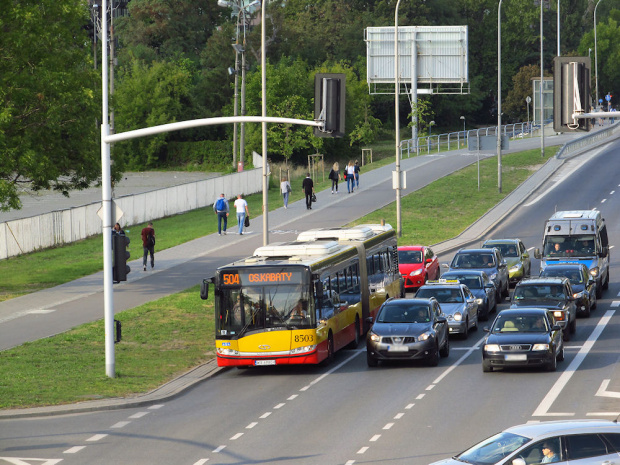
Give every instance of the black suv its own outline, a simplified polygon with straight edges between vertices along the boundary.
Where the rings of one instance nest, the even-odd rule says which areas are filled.
[[[576,330],[576,316],[577,310],[572,288],[569,279],[565,277],[546,277],[544,278],[536,278],[524,279],[517,284],[512,297],[511,308],[528,307],[544,308],[551,312],[557,324],[561,326],[563,331],[563,340],[567,342],[570,338],[570,334],[574,334]]]

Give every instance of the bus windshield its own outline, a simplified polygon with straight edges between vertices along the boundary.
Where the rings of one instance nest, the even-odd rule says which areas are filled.
[[[592,235],[568,236],[551,235],[553,236],[546,236],[544,243],[544,253],[545,257],[591,257],[596,254],[595,241],[595,237]]]
[[[260,272],[249,269],[223,270],[220,275],[221,291],[216,301],[216,335],[235,338],[251,332],[278,329],[304,329],[316,327],[316,318],[312,309],[309,278],[302,268],[290,269],[292,268],[267,269],[261,268]]]

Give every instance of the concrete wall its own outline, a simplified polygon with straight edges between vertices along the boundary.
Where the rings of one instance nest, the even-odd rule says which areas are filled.
[[[128,195],[114,199],[115,203],[124,213],[120,223],[124,225],[133,225],[212,205],[220,193],[225,193],[229,199],[235,198],[240,193],[245,195],[262,192],[262,168],[232,174],[157,190],[135,195]],[[102,232],[102,222],[97,213],[101,206],[101,201],[91,204],[55,211],[37,216],[0,223],[0,260],[36,250],[73,242]]]

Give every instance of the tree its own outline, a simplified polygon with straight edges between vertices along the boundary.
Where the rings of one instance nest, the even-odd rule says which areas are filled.
[[[68,196],[69,189],[84,189],[100,176],[100,147],[97,124],[100,81],[94,69],[85,26],[89,23],[88,9],[82,0],[22,0],[18,2],[9,2],[0,9],[1,51],[0,76],[0,210],[20,209],[21,205],[18,195],[19,186],[25,186],[35,191],[52,188]]]
[[[536,78],[540,82],[540,69],[539,65],[526,65],[519,70],[513,77],[513,84],[503,103],[503,109],[510,119],[514,121],[525,121],[527,117],[527,106],[526,97],[529,96],[533,99],[533,88],[532,79]],[[530,108],[530,116],[533,110],[534,109]]]

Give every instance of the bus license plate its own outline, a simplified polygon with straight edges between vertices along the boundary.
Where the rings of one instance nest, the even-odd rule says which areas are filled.
[[[263,366],[272,365],[276,365],[276,360],[256,360],[255,362],[255,366]]]
[[[527,359],[527,355],[525,354],[506,354],[505,357],[505,361],[526,361]]]
[[[388,346],[388,352],[406,352],[408,351],[408,347],[403,345],[394,345],[392,346]]]

